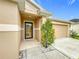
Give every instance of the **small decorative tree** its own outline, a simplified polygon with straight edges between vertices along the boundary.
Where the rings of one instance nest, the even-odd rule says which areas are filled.
[[[46,48],[54,42],[54,33],[53,24],[52,24],[50,19],[46,19],[48,20],[43,24],[42,25],[41,30],[42,34],[42,38],[41,41],[42,45]]]

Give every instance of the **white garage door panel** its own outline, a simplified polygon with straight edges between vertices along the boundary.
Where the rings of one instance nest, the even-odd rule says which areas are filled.
[[[55,38],[60,38],[67,37],[68,33],[68,26],[66,25],[54,25],[55,33]]]

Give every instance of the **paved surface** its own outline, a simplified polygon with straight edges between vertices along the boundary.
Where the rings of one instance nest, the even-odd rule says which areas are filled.
[[[64,39],[60,39],[56,40],[54,44],[51,45],[53,46],[51,46],[46,49],[40,46],[42,45],[38,44],[38,45],[31,47],[33,48],[29,48],[25,50],[27,51],[24,51],[24,58],[21,59],[78,59],[79,53],[79,41],[69,38],[62,38]]]
[[[27,50],[27,59],[70,59],[55,49],[53,47],[49,48],[46,49],[41,47],[42,46],[36,46],[38,47],[31,48]]]
[[[22,41],[21,45],[20,46],[20,50],[28,49],[34,47],[38,46],[40,43],[32,39],[28,39],[30,40],[26,40]]]
[[[64,38],[60,39],[56,41],[55,40],[55,44],[53,46],[60,51],[68,56],[72,59],[78,59],[79,57],[79,40],[74,39],[70,38]]]

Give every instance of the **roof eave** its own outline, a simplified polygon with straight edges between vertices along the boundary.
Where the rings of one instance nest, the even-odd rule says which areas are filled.
[[[63,20],[61,20],[57,19],[59,20],[53,19],[50,20],[60,22],[71,24],[72,24],[72,22]]]
[[[28,0],[26,0],[38,9],[41,9],[36,5],[34,5],[36,4],[32,1]]]
[[[44,9],[42,7],[32,0],[30,0],[32,1],[28,0],[29,2],[33,4],[33,5],[39,9],[38,13],[41,14],[42,13],[43,14],[47,14],[43,16],[52,16],[52,14]]]

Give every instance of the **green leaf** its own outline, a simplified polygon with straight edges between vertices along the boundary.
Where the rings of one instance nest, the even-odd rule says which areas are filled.
[[[54,41],[54,31],[52,21],[50,19],[46,19],[48,20],[43,24],[42,23],[41,29],[42,37],[41,42],[44,47],[46,47],[46,44],[48,46],[52,44]]]

